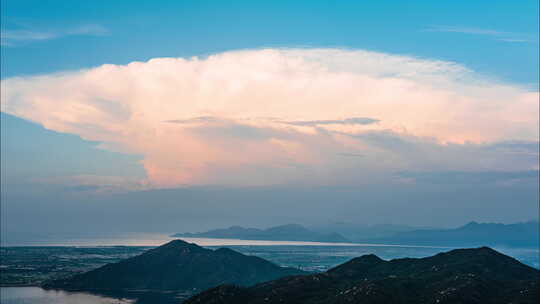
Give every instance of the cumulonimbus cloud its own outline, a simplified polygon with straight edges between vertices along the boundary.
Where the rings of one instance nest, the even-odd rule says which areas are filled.
[[[539,165],[530,158],[525,160],[511,149],[490,149],[505,142],[523,143],[538,142],[538,92],[488,79],[454,63],[357,50],[325,49],[262,49],[225,52],[202,58],[160,58],[123,65],[106,65],[84,70],[37,76],[8,78],[2,81],[2,111],[36,122],[51,130],[80,135],[83,139],[102,142],[102,148],[141,155],[149,183],[155,187],[168,187],[189,184],[271,184],[297,181],[336,182],[369,180],[408,170],[531,170]],[[362,157],[347,157],[343,155],[362,155]]]

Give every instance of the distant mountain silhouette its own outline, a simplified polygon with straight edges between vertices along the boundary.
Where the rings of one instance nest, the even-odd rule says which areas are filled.
[[[108,264],[94,270],[67,278],[46,283],[43,287],[48,288],[72,290],[104,291],[109,290],[202,290],[226,283],[247,286],[289,275],[301,274],[306,272],[292,268],[281,267],[261,258],[253,256],[247,256],[227,248],[212,250],[179,240],[178,239],[134,257],[116,263]]]
[[[311,227],[312,230],[322,233],[335,232],[354,242],[364,242],[369,239],[375,239],[379,238],[390,237],[398,233],[419,230],[434,229],[434,227],[420,227],[403,225],[387,224],[366,225],[358,222],[329,222],[327,223],[321,224]]]
[[[297,241],[333,242],[350,242],[349,240],[337,233],[321,233],[312,231],[300,225],[292,224],[279,226],[273,227],[267,229],[245,228],[238,226],[234,226],[224,229],[217,229],[199,233],[179,233],[172,236],[177,237],[210,238],[226,238],[250,240],[264,240]]]
[[[538,248],[540,238],[539,231],[540,229],[538,221],[510,224],[478,223],[473,221],[461,227],[454,229],[438,229],[420,230],[398,233],[390,237],[367,240],[372,242],[423,245],[433,245],[463,247],[486,246],[500,246],[523,247],[529,247]]]
[[[230,285],[223,285],[206,291],[187,300],[184,304],[234,304],[238,303],[249,304],[291,304],[295,303],[312,304],[337,304],[352,303],[375,304],[389,303],[410,304],[437,303],[441,304],[468,303],[540,303],[540,272],[490,248],[483,247],[475,249],[459,249],[425,258],[417,259],[408,258],[385,261],[374,255],[367,255],[353,259],[324,273],[308,275],[287,277],[246,288]]]

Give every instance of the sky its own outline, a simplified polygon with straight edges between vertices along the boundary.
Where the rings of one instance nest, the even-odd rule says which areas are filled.
[[[338,222],[455,227],[472,220],[506,223],[538,219],[539,121],[539,9],[536,1],[211,1],[75,1],[1,1],[1,159],[2,239],[96,232],[166,232],[200,230],[230,225],[268,226],[295,222],[310,225]]]

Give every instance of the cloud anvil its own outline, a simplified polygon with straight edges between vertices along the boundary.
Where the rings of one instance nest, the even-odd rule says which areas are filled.
[[[325,49],[260,49],[220,53],[203,58],[160,58],[123,65],[104,65],[89,69],[37,76],[2,79],[2,111],[36,122],[51,130],[78,135],[87,140],[102,142],[102,147],[115,151],[141,155],[149,184],[155,187],[168,187],[186,184],[239,184],[328,183],[330,175],[335,182],[358,182],[377,175],[387,176],[406,170],[435,171],[453,170],[468,171],[515,171],[534,170],[537,164],[491,146],[505,142],[534,143],[538,141],[538,94],[519,86],[490,80],[454,63],[357,50]],[[481,164],[470,159],[484,159]],[[342,155],[363,155],[353,158]]]

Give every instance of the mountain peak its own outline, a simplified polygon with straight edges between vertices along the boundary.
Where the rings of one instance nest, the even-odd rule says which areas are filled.
[[[213,250],[201,247],[195,244],[176,239],[156,248],[147,251],[137,256],[103,266],[85,273],[76,275],[67,279],[62,279],[46,283],[43,287],[48,288],[57,288],[71,290],[116,290],[137,289],[160,290],[200,290],[226,283],[245,286],[290,275],[301,274],[305,272],[291,268],[284,268],[261,258],[256,259],[230,249],[224,248]]]
[[[372,268],[384,263],[389,263],[384,260],[373,254],[368,254],[353,259],[345,263],[333,268],[327,271],[328,273],[340,275],[352,276],[365,271]]]
[[[487,246],[483,246],[478,248],[474,248],[471,250],[475,251],[474,250],[478,251],[494,253],[499,254],[501,254],[497,252],[497,251]]]
[[[180,239],[175,239],[163,245],[153,249],[149,251],[149,253],[151,252],[155,254],[157,253],[172,252],[178,252],[184,254],[188,254],[192,252],[194,252],[208,250],[193,243],[191,243],[184,241]]]
[[[491,248],[487,246],[480,246],[482,247],[474,248],[456,249],[440,254],[450,256],[455,255],[453,256],[462,255],[473,255],[477,256],[479,255],[486,256],[484,255],[505,256]]]
[[[378,263],[385,260],[378,257],[377,255],[373,254],[366,254],[368,255],[363,255],[359,257],[354,259],[355,260],[358,262],[365,263]]]
[[[297,224],[284,224],[286,225],[282,225],[273,227],[266,229],[266,231],[279,230],[300,230],[302,231],[307,230],[304,226]]]
[[[227,229],[236,230],[242,230],[247,229],[241,226],[235,225],[232,226],[231,226]]]
[[[192,243],[190,243],[180,239],[174,239],[163,245],[158,247],[158,248],[175,247],[180,248],[178,247],[183,247],[191,245],[195,245]]]

